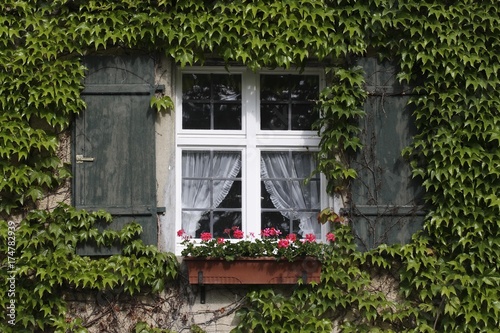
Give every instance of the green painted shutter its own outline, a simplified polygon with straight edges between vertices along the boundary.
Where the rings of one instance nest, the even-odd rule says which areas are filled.
[[[151,58],[143,56],[116,56],[114,57],[89,57],[83,60],[88,69],[83,96],[88,108],[75,119],[73,166],[74,170],[73,196],[75,207],[91,211],[103,209],[113,214],[113,223],[108,227],[116,230],[120,229],[127,223],[134,221],[140,223],[143,229],[142,240],[148,244],[157,244],[156,182],[155,177],[155,114],[149,105],[154,88],[154,63]],[[79,249],[80,254],[109,254],[118,252],[119,248],[107,249],[98,248],[90,244],[86,244]]]
[[[399,84],[396,78],[396,67],[389,63],[380,63],[374,58],[365,58],[358,62],[365,69],[367,88],[369,95],[365,104],[365,118],[361,121],[363,149],[355,158],[351,165],[358,171],[358,178],[351,184],[349,212],[360,250],[367,250],[382,244],[407,243],[415,232],[421,229],[424,215],[421,204],[423,191],[418,181],[412,178],[409,163],[402,156],[401,151],[409,145],[416,130],[412,118],[412,111],[407,105],[411,89]]]

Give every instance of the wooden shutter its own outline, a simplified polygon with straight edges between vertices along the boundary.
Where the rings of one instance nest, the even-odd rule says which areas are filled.
[[[409,163],[402,156],[402,150],[409,145],[416,130],[413,122],[411,109],[407,105],[412,89],[399,84],[396,78],[396,67],[389,63],[380,63],[374,58],[365,58],[358,62],[365,69],[367,89],[370,94],[365,104],[366,115],[361,124],[363,149],[355,158],[351,165],[358,171],[358,178],[351,184],[349,212],[360,250],[367,250],[382,244],[407,243],[415,232],[421,229],[424,215],[421,204],[423,191],[418,181],[412,178]]]
[[[121,229],[125,224],[134,221],[140,223],[143,229],[142,240],[148,244],[157,244],[157,224],[155,170],[155,114],[149,106],[151,95],[154,91],[154,63],[151,58],[143,56],[127,56],[99,57],[84,58],[84,64],[88,69],[83,96],[88,108],[78,116],[75,122],[73,163],[74,171],[73,194],[75,207],[91,211],[103,209],[113,214],[113,222],[109,227],[115,230]],[[87,243],[78,250],[82,254],[108,254],[119,252],[119,248],[103,249]]]

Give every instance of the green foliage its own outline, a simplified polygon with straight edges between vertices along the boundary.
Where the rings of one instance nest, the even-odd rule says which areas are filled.
[[[362,107],[367,93],[363,89],[364,80],[362,68],[356,66],[352,68],[336,68],[331,70],[333,76],[331,85],[326,88],[321,92],[320,99],[321,116],[315,125],[319,132],[321,139],[319,146],[319,161],[318,170],[326,176],[328,183],[327,187],[329,194],[345,190],[345,183],[356,177],[356,171],[349,167],[349,155],[355,152],[362,146],[358,136],[359,128],[356,122],[365,114]]]
[[[389,257],[381,261],[378,255],[371,260],[370,254],[366,256],[355,250],[351,228],[337,224],[336,234],[337,238],[337,246],[322,257],[322,275],[320,284],[308,286],[300,285],[291,292],[279,293],[271,289],[266,289],[250,292],[248,296],[248,307],[242,309],[239,313],[241,322],[234,332],[298,332],[302,331],[315,332],[331,332],[336,319],[343,332],[377,331],[379,329],[385,332],[400,332],[410,324],[407,318],[411,316],[413,311],[409,303],[389,300],[382,291],[375,291],[370,287],[378,277],[376,273],[371,275],[367,272],[377,272],[380,268],[392,269],[392,262]]]
[[[294,234],[290,234],[283,238],[280,231],[274,228],[267,228],[261,232],[261,238],[256,238],[250,235],[245,237],[242,232],[235,238],[241,238],[235,242],[225,238],[212,238],[208,232],[201,235],[202,239],[201,243],[197,243],[184,235],[182,230],[177,234],[183,237],[182,243],[184,247],[181,254],[185,257],[216,258],[232,261],[244,257],[274,257],[278,260],[287,260],[291,262],[298,258],[311,257],[316,257],[320,256],[331,248],[331,244],[326,244],[322,242],[316,242],[316,238],[314,234],[305,235],[304,239],[300,239]],[[237,228],[227,229],[226,235],[232,237],[241,231]],[[331,241],[335,241],[335,235],[331,233],[327,236],[332,237]]]
[[[465,1],[449,5],[426,2],[403,6],[397,16],[427,16],[426,20],[415,21],[398,46],[402,57],[403,79],[420,76],[424,81],[418,88],[419,96],[413,99],[419,134],[406,154],[412,157],[415,176],[421,178],[427,191],[427,202],[434,208],[424,228],[427,236],[416,239],[414,244],[402,249],[402,259],[408,269],[402,273],[402,286],[406,294],[414,296],[420,302],[417,325],[428,325],[438,331],[453,331],[468,332],[489,331],[500,324],[498,303],[500,278],[498,263],[492,259],[500,254],[500,228],[498,223],[500,183],[497,165],[500,161],[498,97],[499,81],[498,53],[500,46],[496,40],[500,18],[496,4]]]
[[[166,113],[174,109],[174,104],[171,98],[168,96],[159,97],[153,96],[150,102],[150,106],[156,110],[160,113]]]
[[[255,331],[306,330],[329,331],[336,319],[343,331],[488,332],[499,328],[500,268],[496,259],[500,254],[500,198],[500,111],[500,58],[500,17],[497,1],[372,0],[240,1],[99,0],[93,1],[41,0],[1,2],[0,9],[0,215],[5,221],[16,215],[25,215],[15,236],[19,286],[18,321],[28,331],[83,330],[78,322],[65,323],[65,304],[60,295],[65,288],[104,289],[122,287],[132,294],[146,285],[156,290],[161,289],[164,277],[174,277],[174,264],[171,258],[133,240],[139,229],[133,224],[121,232],[100,233],[92,226],[96,219],[109,219],[104,213],[88,214],[63,206],[50,213],[35,209],[37,201],[69,180],[69,171],[57,155],[58,140],[74,116],[86,108],[80,96],[83,72],[80,56],[105,49],[142,49],[170,56],[181,66],[203,63],[206,55],[255,69],[262,67],[305,67],[312,59],[326,62],[332,69],[319,103],[323,118],[316,124],[321,136],[318,170],[326,175],[330,192],[342,189],[356,174],[349,167],[349,155],[360,148],[357,122],[363,115],[362,107],[365,96],[361,70],[353,65],[355,58],[369,53],[391,58],[400,64],[399,79],[415,87],[412,103],[419,133],[405,153],[412,163],[414,176],[423,181],[429,213],[423,232],[415,236],[412,243],[403,247],[382,247],[363,255],[355,251],[346,229],[339,250],[326,257],[322,284],[315,286],[302,286],[287,296],[264,290],[249,295],[249,305],[242,319]],[[397,274],[405,301],[394,302],[367,289],[374,277],[366,272],[376,269]],[[104,244],[117,240],[125,244],[123,255],[91,260],[75,255],[74,246],[86,238]],[[164,97],[151,102],[160,109],[170,109],[171,99]],[[9,231],[6,221],[1,222],[3,248]],[[117,275],[111,274],[112,268],[121,267]]]
[[[119,289],[131,295],[144,291],[157,292],[163,290],[166,282],[177,276],[177,260],[172,254],[160,252],[155,247],[143,245],[137,238],[142,228],[137,224],[132,224],[116,232],[99,232],[95,224],[104,221],[109,224],[111,220],[110,214],[103,212],[87,213],[62,204],[51,212],[36,210],[29,213],[15,232],[15,245],[11,257],[15,258],[14,269],[2,270],[2,275],[5,279],[12,274],[15,280],[16,332],[49,331],[53,329],[64,331],[75,323],[65,321],[66,306],[61,294],[65,291],[81,289],[91,292]],[[76,252],[77,245],[90,240],[105,246],[110,246],[118,242],[123,248],[122,254],[96,259],[79,256]],[[8,225],[6,221],[1,221],[2,253],[8,253],[7,246]],[[7,321],[2,319],[2,331],[7,333],[12,326],[6,325]],[[9,257],[2,256],[2,267],[9,267]],[[2,298],[2,309],[8,305],[9,298]],[[2,285],[1,294],[7,295],[6,285]]]

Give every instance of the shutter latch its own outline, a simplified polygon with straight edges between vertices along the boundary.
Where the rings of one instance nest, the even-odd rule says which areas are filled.
[[[92,162],[96,159],[92,157],[85,157],[82,155],[76,155],[76,163]]]

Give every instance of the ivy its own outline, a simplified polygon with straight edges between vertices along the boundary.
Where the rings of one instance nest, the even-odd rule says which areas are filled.
[[[358,136],[359,128],[356,123],[364,114],[362,106],[367,94],[363,89],[364,80],[362,68],[358,67],[351,68],[332,68],[333,75],[332,84],[321,92],[320,101],[321,116],[315,125],[319,132],[321,138],[320,145],[318,170],[327,176],[328,184],[328,192],[335,193],[344,190],[345,182],[356,177],[356,171],[349,167],[349,155],[361,148],[361,143]]]
[[[15,269],[2,269],[2,276],[6,279],[13,273],[15,280],[16,327],[27,332],[40,330],[45,331],[51,327],[57,330],[64,331],[70,327],[76,329],[71,321],[66,320],[66,305],[60,293],[74,289],[102,290],[119,289],[126,293],[133,295],[146,288],[151,292],[158,292],[164,289],[166,282],[175,278],[177,274],[177,260],[172,254],[159,252],[155,247],[146,246],[136,239],[141,230],[139,224],[131,224],[118,232],[99,233],[95,224],[101,221],[111,222],[111,216],[104,212],[87,213],[62,204],[51,212],[36,210],[29,213],[15,232],[15,253],[9,254],[14,260]],[[91,239],[103,246],[109,246],[118,242],[124,247],[122,254],[96,259],[79,256],[76,252],[77,246]],[[1,220],[2,253],[8,253],[7,248],[7,230],[11,224]],[[13,326],[4,321],[2,330],[6,331]],[[6,285],[2,285],[1,293],[7,295]],[[3,262],[10,262],[6,258],[2,258]]]
[[[297,286],[291,293],[281,293],[268,289],[250,292],[248,306],[240,311],[241,322],[234,332],[247,332],[249,327],[254,332],[279,332],[285,330],[289,332],[308,331],[331,332],[335,321],[337,322],[343,332],[377,331],[392,332],[400,332],[404,329],[411,327],[411,316],[415,313],[409,303],[390,300],[380,291],[373,290],[372,285],[379,277],[376,272],[382,268],[393,270],[391,258],[387,254],[385,259],[373,254],[364,255],[355,250],[352,233],[349,227],[343,226],[336,229],[337,241],[338,246],[328,253],[322,259],[322,278],[320,284],[308,286],[304,285]]]
[[[50,212],[39,209],[39,200],[63,186],[70,177],[69,169],[58,154],[59,145],[74,116],[86,109],[80,96],[84,74],[81,57],[95,51],[140,49],[170,57],[181,66],[203,64],[208,57],[257,69],[263,67],[303,68],[313,61],[321,61],[331,69],[318,106],[323,116],[316,125],[321,137],[318,172],[326,174],[330,193],[343,189],[356,174],[349,166],[349,156],[360,149],[358,121],[363,116],[364,86],[362,70],[354,65],[356,57],[375,54],[398,62],[400,80],[415,87],[411,99],[419,133],[404,154],[411,162],[414,176],[422,181],[429,211],[423,230],[406,246],[381,247],[363,255],[355,250],[348,228],[339,230],[342,240],[337,251],[324,258],[325,268],[321,285],[299,287],[287,295],[265,289],[251,293],[238,330],[247,324],[255,331],[303,330],[330,331],[335,324],[344,332],[383,331],[406,332],[476,332],[496,330],[500,324],[500,268],[496,260],[500,254],[500,232],[497,219],[500,214],[500,127],[500,86],[500,17],[497,1],[443,1],[345,0],[269,1],[135,0],[51,1],[31,0],[0,3],[0,212],[2,246],[7,246],[8,222],[16,220],[16,248],[19,288],[18,325],[27,331],[85,331],[78,320],[66,322],[63,289],[103,290],[120,287],[133,294],[146,289],[159,290],[175,275],[176,264],[170,254],[164,254],[135,240],[140,228],[135,223],[118,232],[100,232],[93,226],[97,219],[109,220],[107,213],[85,213],[63,205]],[[77,256],[74,248],[79,242],[91,239],[103,245],[120,242],[125,246],[122,255],[94,260]],[[401,300],[393,301],[370,289],[378,274],[392,276],[400,285]],[[171,97],[161,96],[150,101],[159,111],[172,109]],[[155,331],[142,323],[135,331]],[[2,268],[6,265],[9,256],[2,256]],[[2,309],[8,305],[3,297]]]

